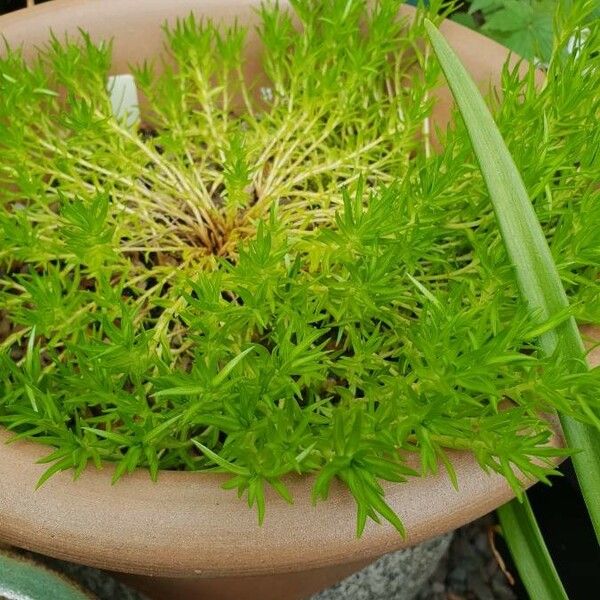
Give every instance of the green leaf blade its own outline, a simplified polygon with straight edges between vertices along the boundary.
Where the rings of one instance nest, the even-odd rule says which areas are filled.
[[[515,272],[520,292],[540,325],[568,309],[569,303],[542,229],[520,174],[487,106],[476,85],[442,35],[430,21],[426,20],[425,25],[433,47],[465,123],[491,199],[502,237]],[[560,419],[567,442],[571,447],[579,452],[572,457],[585,501],[598,539],[600,540],[600,443],[598,429],[561,415]],[[558,350],[563,356],[571,360],[571,369],[585,369],[585,350],[574,318],[570,317],[540,336],[541,349],[548,357]]]
[[[542,229],[517,168],[495,123],[476,85],[442,36],[429,22],[426,26],[443,70],[464,120],[483,176],[491,198],[503,238],[512,263],[515,268],[520,289],[531,309],[539,314],[540,323],[547,320],[568,306],[568,301],[555,266]],[[540,338],[545,352],[550,356],[558,345],[558,339],[561,329],[571,335],[560,336],[569,346],[569,355],[582,356],[584,349],[574,320],[572,318]]]
[[[514,500],[497,509],[503,534],[511,553],[515,560],[519,574],[531,598],[542,598],[546,600],[569,600],[548,551],[527,497],[521,502]]]

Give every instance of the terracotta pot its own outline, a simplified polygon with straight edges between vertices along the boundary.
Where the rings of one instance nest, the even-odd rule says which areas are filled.
[[[134,576],[146,576],[141,584],[155,598],[278,598],[303,598],[328,586],[385,553],[440,535],[483,515],[512,498],[512,492],[502,477],[483,473],[469,454],[452,454],[460,488],[456,492],[443,469],[438,475],[414,479],[403,485],[386,485],[388,502],[402,516],[410,537],[403,541],[391,526],[369,524],[360,540],[355,537],[356,507],[343,486],[334,484],[330,499],[314,507],[310,500],[311,478],[291,478],[289,485],[296,501],[290,506],[274,496],[268,498],[266,522],[259,528],[255,513],[229,491],[219,488],[224,478],[218,475],[163,471],[155,484],[143,469],[111,486],[111,467],[88,471],[75,483],[68,472],[57,475],[35,492],[35,483],[46,468],[35,461],[49,451],[33,443],[21,442],[0,447],[0,535],[3,541],[44,554]],[[48,32],[76,34],[78,26],[90,32],[95,40],[114,38],[114,73],[127,72],[127,66],[162,52],[161,23],[192,12],[229,23],[236,19],[254,30],[257,0],[144,0],[143,5],[137,0],[58,0],[0,18],[0,34],[13,46],[23,44],[27,56],[48,39]],[[454,23],[446,22],[441,28],[477,81],[484,87],[497,83],[507,51],[498,44]],[[442,88],[435,117],[439,125],[447,122],[450,109],[449,92]],[[250,33],[247,70],[256,72],[260,47],[255,33]],[[10,436],[5,431],[0,433],[2,443]],[[407,7],[401,12],[410,15],[413,9]],[[558,433],[552,443],[561,443]]]

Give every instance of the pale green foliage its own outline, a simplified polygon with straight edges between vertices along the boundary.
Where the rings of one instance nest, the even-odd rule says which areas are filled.
[[[427,130],[439,68],[423,49],[423,11],[409,32],[391,18],[400,3],[382,0],[361,34],[359,22],[365,20],[363,2],[296,0],[304,29],[294,30],[287,15],[274,7],[261,10],[266,83],[246,80],[240,58],[245,33],[239,26],[225,31],[189,18],[165,32],[177,68],[141,65],[134,73],[148,100],[151,130],[130,131],[112,117],[105,87],[111,48],[95,48],[85,36],[79,44],[54,42],[37,64],[27,69],[16,50],[0,62],[0,421],[18,434],[54,446],[47,475],[72,467],[78,475],[89,463],[117,462],[115,478],[142,465],[155,477],[160,469],[223,470],[233,474],[228,486],[244,493],[264,518],[266,485],[291,501],[283,477],[291,472],[316,473],[314,499],[326,498],[333,477],[345,482],[357,501],[359,534],[368,518],[389,520],[401,531],[402,523],[386,504],[381,481],[400,481],[417,474],[405,465],[405,451],[420,456],[422,473],[438,470],[440,460],[453,475],[448,449],[472,451],[483,468],[503,473],[519,492],[518,472],[546,479],[557,451],[546,448],[551,430],[539,413],[557,408],[588,423],[600,400],[597,370],[571,377],[561,361],[542,357],[535,342],[540,330],[520,299],[464,126],[458,121],[436,156],[421,133]],[[507,68],[504,74],[505,98],[496,107],[499,123],[524,177],[579,320],[600,323],[597,276],[600,263],[600,224],[597,99],[590,72],[598,62],[598,28],[594,28],[577,60],[563,53],[568,31],[555,52],[548,83],[542,91]]]

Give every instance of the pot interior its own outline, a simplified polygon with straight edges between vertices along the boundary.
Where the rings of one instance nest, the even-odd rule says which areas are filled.
[[[109,0],[86,2],[78,0],[56,0],[2,17],[0,32],[11,47],[22,47],[25,57],[36,57],[38,49],[46,45],[52,31],[60,37],[65,35],[76,40],[81,30],[89,33],[95,43],[111,41],[113,45],[111,75],[129,73],[132,65],[140,65],[147,61],[156,64],[170,60],[165,50],[164,24],[172,25],[193,13],[199,20],[209,20],[225,28],[237,24],[247,28],[247,33],[243,70],[247,81],[256,82],[255,93],[264,85],[269,83],[261,67],[261,43],[256,29],[261,19],[256,9],[261,4],[255,0],[237,0],[229,2],[206,0],[199,4],[196,0],[179,0],[173,3],[162,0],[145,0],[143,12],[136,0]],[[483,91],[499,85],[501,69],[509,53],[504,47],[454,22],[445,21],[440,28],[450,40],[457,53]],[[435,93],[436,100],[431,119],[432,137],[436,128],[445,129],[450,120],[453,104],[451,93],[442,81]],[[412,6],[401,6],[399,12],[399,18],[405,19],[408,26],[416,11]],[[141,110],[144,117],[146,105],[141,97]],[[285,0],[278,3],[285,8],[288,4]]]

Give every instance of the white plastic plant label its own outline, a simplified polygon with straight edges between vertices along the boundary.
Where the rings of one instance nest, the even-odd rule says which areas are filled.
[[[109,77],[107,83],[107,90],[110,96],[111,105],[113,114],[117,120],[121,121],[127,127],[132,127],[139,122],[140,116],[139,103],[137,90],[134,78],[131,74],[122,74]]]

